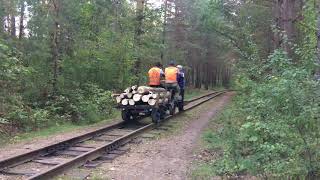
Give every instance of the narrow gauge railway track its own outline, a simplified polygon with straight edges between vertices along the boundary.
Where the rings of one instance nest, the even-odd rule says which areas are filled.
[[[0,173],[13,178],[16,176],[23,177],[30,180],[43,179],[49,179],[69,169],[83,165],[87,162],[89,162],[103,156],[129,142],[136,137],[146,131],[153,129],[158,125],[152,124],[154,123],[146,124],[139,123],[132,125],[127,125],[123,122],[119,122],[99,129],[58,143],[16,156],[5,159],[0,161]],[[188,111],[226,92],[227,91],[217,91],[219,92],[214,92],[203,95],[186,102],[185,110]],[[164,121],[166,121],[178,114],[172,116],[168,116]]]

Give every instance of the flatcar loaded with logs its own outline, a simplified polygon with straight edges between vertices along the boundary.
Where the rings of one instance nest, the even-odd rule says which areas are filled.
[[[183,109],[183,105],[182,98],[176,93],[172,93],[172,90],[168,90],[164,88],[157,88],[145,86],[133,86],[124,90],[124,92],[117,96],[116,95],[117,108],[121,109],[122,117],[123,121],[130,121],[135,120],[139,117],[144,116],[151,116],[153,122],[158,123],[168,115],[173,115],[176,111],[177,107],[181,112]]]

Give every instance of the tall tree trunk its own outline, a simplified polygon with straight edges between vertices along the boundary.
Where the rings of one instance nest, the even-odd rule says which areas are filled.
[[[192,65],[191,70],[191,83],[194,88],[195,86],[195,70],[194,65]]]
[[[201,66],[199,63],[197,66],[197,71],[196,75],[197,73],[196,78],[196,88],[200,89],[202,85],[201,72]]]
[[[136,19],[135,36],[135,42],[136,50],[138,51],[141,46],[141,36],[143,33],[143,28],[144,12],[145,0],[136,0]],[[137,82],[138,85],[140,81],[140,73],[141,63],[141,59],[139,55],[137,55],[137,56],[134,69],[134,74],[138,77]]]
[[[9,16],[11,16],[10,21],[11,24],[10,25],[11,31],[10,29],[11,35],[12,37],[16,37],[16,23],[15,16],[13,13]]]
[[[25,1],[23,0],[21,0],[20,9],[20,18],[19,33],[19,39],[21,40],[24,35],[24,21],[25,5]]]
[[[162,40],[162,45],[163,45],[161,53],[161,59],[162,63],[164,62],[164,58],[165,46],[166,34],[167,18],[168,2],[169,1],[165,0],[164,7],[164,18],[163,25]]]
[[[0,0],[0,36],[2,32],[3,33],[5,30],[4,25],[5,27],[5,14],[4,1],[2,0]]]
[[[282,7],[282,17],[283,29],[287,38],[286,37],[286,41],[283,44],[283,46],[284,50],[288,53],[289,57],[292,57],[293,55],[292,45],[294,42],[295,31],[294,22],[295,16],[294,18],[295,6],[295,1],[297,0],[283,0]]]
[[[317,45],[316,58],[317,62],[316,62],[318,66],[316,70],[316,73],[315,73],[317,77],[317,79],[320,79],[320,1],[318,0],[314,2],[316,2],[317,19]]]
[[[0,35],[5,31],[4,28],[5,24],[5,20],[4,16],[1,16],[0,14]]]
[[[52,9],[51,9],[54,21],[53,24],[54,24],[53,29],[51,34],[52,52],[53,73],[52,86],[53,90],[52,92],[54,96],[57,94],[57,83],[59,67],[59,23],[58,19],[59,17],[59,13],[60,7],[59,0],[52,0]]]
[[[276,28],[274,34],[273,43],[274,49],[280,48],[281,44],[281,35],[279,31],[282,29],[281,22],[281,8],[282,0],[274,0],[273,7],[274,22],[275,28]]]
[[[210,84],[209,75],[209,64],[210,63],[206,62],[205,67],[205,73],[204,71],[205,75],[205,89],[208,90],[209,88],[209,82]]]

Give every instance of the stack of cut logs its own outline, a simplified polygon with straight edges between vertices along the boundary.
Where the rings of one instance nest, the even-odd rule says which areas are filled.
[[[166,104],[169,100],[171,94],[163,88],[156,88],[145,86],[139,86],[141,87],[136,86],[132,86],[124,90],[124,92],[117,96],[116,97],[116,101],[117,103],[125,106],[129,105],[133,106],[134,105],[149,105],[153,106],[161,104]]]

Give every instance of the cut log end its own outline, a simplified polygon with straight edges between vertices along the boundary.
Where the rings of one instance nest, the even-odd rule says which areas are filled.
[[[132,91],[131,87],[124,90],[125,93],[130,93]]]
[[[121,103],[122,105],[127,106],[129,104],[129,100],[127,99],[123,99]]]
[[[129,105],[133,106],[134,104],[135,106],[135,101],[132,99],[129,100]]]
[[[121,103],[122,99],[119,95],[117,98],[116,96],[116,101],[118,104]]]
[[[142,101],[146,103],[148,102],[151,96],[149,95],[145,95],[143,96],[142,97]]]
[[[130,88],[134,91],[137,90],[138,86],[136,85],[135,85]]]
[[[134,94],[136,95],[133,95],[133,100],[136,102],[140,101],[142,96],[143,95],[138,94]]]
[[[130,100],[133,96],[133,94],[131,93],[127,93],[126,95]]]
[[[122,95],[121,93],[119,97],[122,99],[126,98],[125,97],[125,93],[122,93]]]
[[[156,105],[156,100],[154,99],[150,99],[148,102],[148,104],[152,106]]]
[[[152,98],[155,99],[157,99],[159,96],[159,94],[152,94]]]

